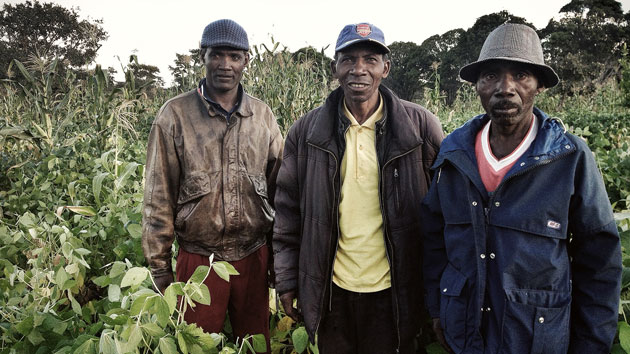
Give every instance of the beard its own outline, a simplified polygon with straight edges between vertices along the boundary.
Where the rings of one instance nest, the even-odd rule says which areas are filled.
[[[500,119],[506,119],[513,118],[519,116],[522,112],[523,107],[522,106],[507,100],[502,100],[497,102],[490,107],[490,112],[492,117]],[[515,109],[515,111],[509,112],[498,112],[501,110],[508,110],[511,109]]]

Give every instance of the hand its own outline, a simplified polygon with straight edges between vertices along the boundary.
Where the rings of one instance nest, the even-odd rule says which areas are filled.
[[[438,340],[438,341],[445,350],[449,353],[453,354],[454,352],[447,343],[444,336],[443,330],[441,326],[440,319],[438,318],[433,318],[433,325],[432,325],[434,333],[435,333]]]
[[[172,273],[168,273],[166,274],[158,277],[154,277],[154,286],[158,289],[153,289],[157,291],[159,291],[163,295],[167,287],[173,282],[174,278]]]
[[[280,295],[280,300],[281,302],[286,315],[293,319],[294,321],[298,322],[299,315],[297,310],[293,305],[294,300],[296,297],[296,292],[294,291],[290,291]]]

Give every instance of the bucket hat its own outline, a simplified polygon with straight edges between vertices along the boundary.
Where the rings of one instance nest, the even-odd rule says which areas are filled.
[[[372,24],[368,23],[361,23],[355,24],[346,25],[342,30],[339,35],[336,43],[335,52],[338,52],[350,46],[361,42],[368,41],[375,44],[385,53],[389,53],[390,49],[385,44],[384,34],[379,28]]]
[[[527,25],[507,23],[498,27],[491,32],[486,39],[483,45],[477,61],[466,65],[462,67],[459,73],[460,77],[465,80],[474,83],[477,81],[480,68],[485,62],[492,60],[504,60],[525,63],[535,66],[540,74],[542,75],[541,79],[545,87],[549,88],[554,86],[559,82],[559,78],[555,71],[549,66],[544,63],[543,53],[540,39],[534,30]]]

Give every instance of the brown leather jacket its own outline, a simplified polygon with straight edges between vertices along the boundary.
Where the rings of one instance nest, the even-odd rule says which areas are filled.
[[[216,259],[231,261],[242,259],[266,243],[271,233],[274,215],[273,202],[276,175],[280,165],[283,146],[283,139],[273,114],[265,103],[243,92],[241,104],[228,121],[194,90],[167,101],[160,110],[153,124],[148,143],[144,199],[142,245],[144,254],[155,277],[171,272],[171,247],[176,235],[180,247],[188,252],[208,256],[214,252]]]

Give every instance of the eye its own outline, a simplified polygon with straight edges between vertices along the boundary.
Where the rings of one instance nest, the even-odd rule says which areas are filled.
[[[529,77],[529,73],[525,72],[519,72],[516,74],[516,78],[520,80],[521,80],[525,79]]]
[[[233,54],[231,57],[233,61],[240,61],[241,57],[241,56],[237,54]]]
[[[482,75],[485,80],[492,80],[496,79],[497,76],[496,73],[492,72],[485,72],[487,73],[483,73]]]

